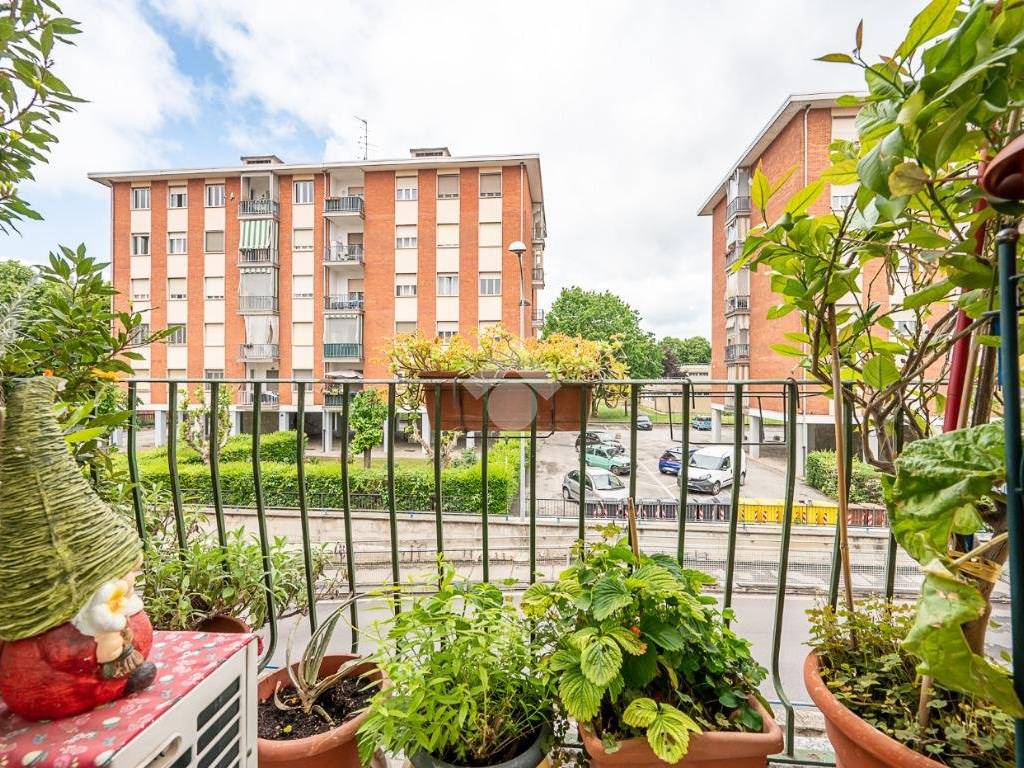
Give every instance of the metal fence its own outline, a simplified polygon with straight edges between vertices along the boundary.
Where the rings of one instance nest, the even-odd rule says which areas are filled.
[[[700,389],[702,396],[715,396],[736,415],[745,412],[745,403],[758,398],[776,398],[784,415],[784,441],[769,444],[785,450],[783,518],[780,525],[778,558],[771,572],[775,582],[770,666],[771,681],[786,718],[785,752],[772,761],[813,766],[829,764],[795,757],[794,707],[781,681],[780,665],[797,473],[796,437],[798,406],[801,398],[821,392],[814,384],[792,380],[702,381],[698,384],[685,379],[639,381],[561,382],[581,389],[578,414],[548,414],[538,404],[551,398],[552,381],[537,379],[503,380],[488,379],[469,382],[482,404],[482,434],[498,431],[489,414],[490,400],[516,387],[531,393],[533,409],[515,433],[527,444],[525,471],[527,488],[537,488],[537,444],[546,436],[538,427],[538,419],[549,417],[566,429],[563,417],[574,419],[573,428],[585,433],[590,415],[590,397],[598,387],[619,387],[628,398],[630,471],[628,487],[629,498],[637,499],[637,414],[645,386],[680,398],[683,424],[689,424],[691,407]],[[271,599],[270,541],[261,469],[261,413],[268,387],[294,392],[298,425],[310,409],[306,387],[291,379],[256,380],[152,379],[128,382],[129,403],[134,404],[127,437],[127,456],[136,522],[141,535],[147,536],[138,454],[139,414],[147,408],[137,403],[141,385],[166,384],[167,429],[167,461],[178,545],[186,547],[184,516],[185,493],[178,476],[178,388],[204,384],[212,402],[217,402],[220,386],[244,385],[252,403],[251,464],[256,524],[263,558],[269,632],[259,666],[264,669],[278,646],[277,608]],[[353,512],[374,500],[349,493],[349,428],[351,395],[361,387],[373,386],[385,391],[389,423],[394,424],[400,387],[421,386],[425,403],[441,415],[447,389],[461,386],[450,380],[347,380],[339,385],[341,398],[339,463],[342,487],[341,513],[344,525],[343,572],[353,594],[357,583],[353,539]],[[738,516],[727,512],[740,506],[740,486],[733,482],[729,505],[692,503],[688,493],[688,462],[681,462],[678,498],[670,507],[640,507],[641,516],[652,515],[675,523],[674,551],[681,563],[684,559],[688,523],[696,519],[717,520],[726,539],[724,561],[715,568],[724,574],[722,605],[733,607],[737,550]],[[528,492],[526,523],[529,529],[529,583],[537,578],[537,520],[554,512],[563,517],[574,509],[576,538],[585,539],[588,523],[608,511],[588,497],[584,487],[580,499],[553,509],[550,502]],[[395,430],[390,429],[385,437],[386,473],[383,510],[388,517],[388,559],[391,583],[399,584],[402,578],[395,490]],[[297,435],[297,506],[306,574],[305,595],[311,606],[316,603],[310,535],[310,510],[316,506],[306,489],[304,439],[301,429]],[[442,500],[442,419],[436,417],[423,437],[432,444],[432,513],[434,522],[433,552],[445,553],[446,537]],[[490,581],[492,557],[489,526],[488,439],[481,441],[481,479],[479,521],[482,580]],[[219,471],[218,419],[210,419],[209,428],[212,510],[220,546],[226,546],[227,528]],[[884,559],[884,593],[893,596],[896,570],[896,544],[890,535]],[[838,538],[834,537],[826,598],[835,606],[839,587]],[[743,428],[732,429],[732,467],[741,465],[744,448],[769,443],[745,439]],[[359,599],[350,605],[353,653],[359,651]],[[853,416],[848,416],[845,433],[848,446],[853,449]],[[690,445],[689,429],[682,429],[679,442],[684,456]],[[586,451],[579,451],[579,472],[586,473]],[[315,610],[308,617],[311,631],[318,624]],[[507,424],[508,413],[494,411]]]

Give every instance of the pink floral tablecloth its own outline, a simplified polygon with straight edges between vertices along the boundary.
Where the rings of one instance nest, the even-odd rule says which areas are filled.
[[[0,698],[0,768],[19,768],[26,766],[53,768],[88,768],[108,765],[115,754],[242,647],[253,640],[253,635],[192,632],[156,632],[150,659],[158,666],[155,682],[146,690],[101,706],[81,715],[54,721],[28,722],[10,712]]]

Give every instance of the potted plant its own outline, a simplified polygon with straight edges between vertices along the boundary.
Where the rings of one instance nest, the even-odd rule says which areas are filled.
[[[328,655],[327,651],[341,614],[356,597],[350,597],[312,634],[299,662],[291,663],[295,628],[290,635],[286,651],[286,667],[263,675],[258,684],[258,761],[260,765],[281,768],[357,768],[364,765],[384,765],[382,757],[370,753],[365,762],[361,762],[356,745],[356,733],[367,717],[366,705],[374,694],[387,685],[379,669],[369,660],[350,654]]]
[[[902,548],[923,566],[924,579],[915,613],[869,603],[836,614],[826,609],[812,615],[813,648],[803,670],[808,691],[824,714],[839,766],[951,766],[973,768],[1013,764],[1013,719],[1024,716],[1008,670],[984,656],[985,635],[991,610],[990,595],[1005,557],[1004,442],[1001,422],[958,430],[910,444],[896,461],[896,475],[882,478],[893,534]],[[955,535],[974,537],[987,529],[996,533],[964,554],[950,548]]]
[[[645,555],[629,544],[615,525],[602,527],[602,541],[591,544],[577,543],[574,564],[562,572],[555,584],[534,583],[523,596],[523,611],[539,620],[550,649],[547,663],[557,682],[557,698],[565,713],[577,721],[581,739],[593,766],[685,766],[747,768],[766,766],[766,756],[782,750],[782,733],[756,689],[767,672],[751,658],[749,643],[730,630],[713,597],[702,595],[702,588],[713,580],[699,571],[683,569],[670,555]]]
[[[398,335],[388,353],[392,373],[403,378],[444,380],[448,382],[441,387],[441,429],[446,430],[483,430],[483,397],[488,397],[489,430],[529,430],[535,411],[538,431],[579,430],[582,399],[589,410],[592,396],[613,403],[623,396],[623,387],[595,383],[603,379],[622,379],[628,374],[624,364],[616,359],[616,342],[598,342],[556,334],[544,339],[521,339],[499,325],[482,331],[476,347],[458,335],[449,340],[430,339],[414,334]],[[413,384],[405,387],[402,393],[403,404],[412,407],[425,406],[432,424],[437,406],[434,386]],[[515,383],[516,379],[545,380],[541,383]],[[582,382],[595,381],[594,387],[586,387]]]
[[[453,567],[440,559],[441,577],[437,594],[412,596],[399,614],[390,619],[374,660],[389,680],[389,689],[378,692],[359,731],[359,745],[364,761],[377,749],[407,756],[416,768],[450,768],[454,766],[486,766],[506,768],[536,768],[544,758],[547,727],[551,713],[548,678],[540,666],[537,647],[531,641],[532,627],[497,586],[456,581]]]

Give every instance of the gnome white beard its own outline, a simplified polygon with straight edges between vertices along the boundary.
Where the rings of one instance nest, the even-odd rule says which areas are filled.
[[[142,600],[135,594],[133,586],[135,574],[129,574],[126,578],[108,581],[101,585],[86,604],[72,620],[72,624],[80,633],[97,638],[97,661],[101,663],[112,661],[120,656],[125,646],[121,633],[126,627],[129,618],[143,609]]]

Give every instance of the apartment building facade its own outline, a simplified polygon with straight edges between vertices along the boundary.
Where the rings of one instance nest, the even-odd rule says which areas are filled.
[[[797,313],[768,321],[767,312],[780,301],[771,288],[768,270],[733,269],[750,229],[763,222],[760,212],[751,205],[750,188],[753,173],[759,165],[770,180],[777,181],[796,169],[767,206],[769,221],[777,220],[792,194],[817,179],[830,164],[829,145],[837,139],[856,139],[856,108],[838,106],[839,94],[791,95],[760,131],[703,204],[698,213],[711,219],[712,297],[711,308],[712,379],[804,379],[804,373],[793,366],[793,361],[770,349],[773,343],[790,343],[783,334],[802,331]],[[803,458],[811,450],[835,447],[829,400],[807,389],[798,406],[798,456]],[[768,396],[767,387],[763,397],[745,401],[750,435],[762,435],[765,422],[784,417],[781,398]],[[855,185],[827,185],[824,193],[810,209],[813,215],[844,208],[856,191]],[[712,433],[720,434],[723,413],[732,410],[732,403],[722,399],[712,404]],[[887,306],[887,294],[874,297]],[[758,455],[758,446],[750,447],[751,455]]]
[[[143,359],[133,363],[137,378],[306,379],[307,431],[322,429],[326,448],[336,430],[342,398],[318,382],[387,377],[386,349],[397,333],[416,332],[432,337],[475,336],[481,328],[498,323],[518,333],[520,316],[520,260],[508,247],[517,240],[528,245],[522,260],[526,335],[535,333],[539,291],[544,287],[545,218],[539,156],[534,154],[452,157],[446,148],[413,149],[407,159],[287,165],[274,155],[245,157],[234,167],[89,174],[110,189],[112,262],[116,309],[142,312],[151,330],[172,328],[168,341],[139,349]],[[283,428],[295,428],[297,388],[268,383],[260,399],[265,419]],[[235,387],[232,407],[234,430],[246,429],[254,393],[245,387]],[[155,383],[139,390],[160,428],[167,405],[167,386]]]

